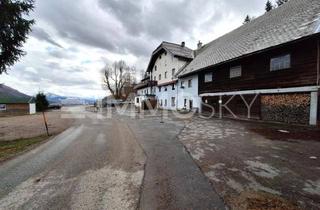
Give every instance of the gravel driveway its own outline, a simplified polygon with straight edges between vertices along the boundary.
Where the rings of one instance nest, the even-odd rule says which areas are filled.
[[[180,141],[184,144],[201,169],[210,180],[213,186],[229,205],[235,209],[296,209],[299,207],[303,209],[320,209],[320,130],[304,127],[288,126],[277,124],[272,124],[213,119],[207,120],[196,117],[189,121],[184,129],[179,136]]]

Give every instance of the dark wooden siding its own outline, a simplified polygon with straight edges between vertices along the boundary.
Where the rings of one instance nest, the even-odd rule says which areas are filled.
[[[220,65],[199,73],[199,93],[235,91],[240,90],[248,90],[270,88],[277,88],[294,87],[316,85],[317,71],[317,38],[310,38],[310,39],[294,43],[280,47],[261,53]],[[270,71],[270,59],[273,57],[279,56],[289,54],[291,55],[291,68],[277,71]],[[242,65],[242,76],[237,78],[229,79],[229,72],[230,68],[238,65]],[[213,75],[213,82],[207,83],[204,82],[204,74],[212,71]]]

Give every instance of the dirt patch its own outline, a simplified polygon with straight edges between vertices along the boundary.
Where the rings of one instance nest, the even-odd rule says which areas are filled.
[[[245,191],[241,193],[240,194],[240,195],[236,197],[230,197],[226,198],[226,199],[231,207],[231,209],[242,210],[298,210],[301,209],[296,206],[298,205],[293,204],[286,200],[278,196],[274,196],[274,195],[262,192],[253,192]]]
[[[311,129],[303,128],[292,130],[294,129],[280,130],[269,128],[251,128],[250,130],[271,140],[278,140],[285,141],[300,140],[313,141],[317,140],[320,141],[320,130],[318,129]]]
[[[46,135],[46,130],[43,122],[43,118],[42,114],[37,114],[33,115],[29,115],[8,117],[0,117],[0,141],[6,141],[20,139],[31,138]],[[63,111],[54,111],[46,112],[46,115],[48,123],[50,134],[57,134],[65,130],[71,126],[74,121],[73,119],[62,118],[62,115],[68,112],[61,110]]]

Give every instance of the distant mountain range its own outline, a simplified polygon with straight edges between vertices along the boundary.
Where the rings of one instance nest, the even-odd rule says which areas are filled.
[[[78,97],[62,96],[52,93],[46,93],[46,97],[50,104],[54,104],[71,105],[77,105],[90,104],[94,104],[96,100],[97,99],[91,98],[84,98]]]

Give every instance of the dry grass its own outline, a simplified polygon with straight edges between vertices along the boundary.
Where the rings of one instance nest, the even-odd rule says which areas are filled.
[[[44,141],[48,139],[48,136],[38,136],[40,137],[35,137],[31,138],[14,140],[8,141],[0,141],[0,162],[4,161],[14,156],[30,149]]]

